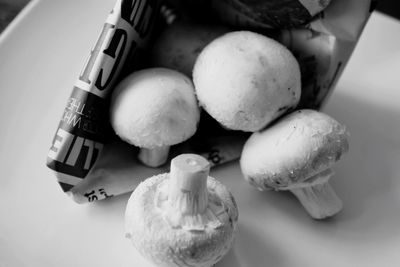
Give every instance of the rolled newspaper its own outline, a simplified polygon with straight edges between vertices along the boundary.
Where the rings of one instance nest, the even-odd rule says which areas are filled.
[[[73,88],[71,96],[68,101],[48,154],[47,165],[53,170],[62,188],[75,201],[79,203],[90,202],[133,191],[143,178],[166,171],[167,167],[151,168],[142,165],[136,159],[137,149],[126,144],[116,138],[109,125],[108,114],[108,98],[116,82],[120,79],[121,73],[127,71],[135,61],[134,55],[149,44],[150,36],[157,29],[154,25],[157,19],[161,17],[169,24],[173,22],[176,17],[166,3],[156,0],[118,0],[110,13],[81,73]],[[234,9],[227,8],[217,14],[222,21],[243,29],[252,29],[272,36],[290,49],[299,61],[302,74],[302,98],[299,108],[320,108],[333,88],[353,50],[372,9],[374,1],[342,0],[332,0],[324,12],[317,15],[309,24],[293,29],[276,30],[272,32],[260,23],[254,24],[245,17],[238,15]],[[170,157],[183,153],[197,153],[208,159],[213,167],[239,158],[244,143],[248,137],[247,133],[225,130],[209,121],[206,116],[204,124],[200,123],[198,132],[186,142],[172,147]],[[133,57],[128,66],[122,67],[127,59]],[[221,1],[217,8],[224,5],[227,1]]]
[[[86,178],[89,172],[98,158],[105,144],[111,133],[108,117],[108,98],[119,76],[127,58],[133,57],[137,51],[146,46],[153,29],[154,23],[159,15],[160,1],[154,0],[118,0],[106,20],[101,31],[77,80],[74,85],[71,95],[66,106],[47,157],[47,166],[54,171],[63,190],[67,192]]]

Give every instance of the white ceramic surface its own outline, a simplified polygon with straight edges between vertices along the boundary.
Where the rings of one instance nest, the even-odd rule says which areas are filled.
[[[0,169],[0,267],[29,266],[77,266],[149,266],[132,248],[124,237],[123,216],[128,194],[92,204],[78,205],[68,198],[61,190],[50,170],[45,167],[46,155],[71,88],[109,11],[114,4],[114,0],[69,0],[35,0],[0,37]],[[234,247],[216,267],[225,267],[362,266],[400,266],[400,40],[400,22],[374,12],[354,54],[324,111],[346,124],[349,128],[351,149],[347,157],[337,165],[333,185],[344,202],[345,210],[333,219],[321,222],[310,219],[294,198],[286,193],[258,192],[242,180],[237,162],[213,169],[211,174],[230,187],[236,198],[240,210],[239,234]]]

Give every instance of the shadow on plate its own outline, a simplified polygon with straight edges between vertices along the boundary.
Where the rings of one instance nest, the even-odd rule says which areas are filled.
[[[334,232],[343,239],[347,239],[352,242],[358,241],[367,242],[377,242],[394,238],[400,234],[400,111],[399,107],[382,106],[364,101],[340,91],[334,95],[324,110],[327,113],[347,125],[350,135],[350,151],[334,169],[337,173],[331,183],[344,203],[344,209],[334,220],[335,228]],[[326,225],[315,222],[312,226],[318,225],[324,231],[330,226],[328,221]]]
[[[238,236],[236,238],[234,246],[226,256],[214,266],[216,267],[277,267],[286,266],[285,257],[279,249],[273,242],[268,242],[264,232],[261,236],[256,230],[256,229],[244,224],[239,224]]]

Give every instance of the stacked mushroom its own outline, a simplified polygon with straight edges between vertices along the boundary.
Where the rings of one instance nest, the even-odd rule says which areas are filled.
[[[301,91],[299,66],[290,52],[280,44],[264,36],[252,32],[240,31],[226,34],[210,43],[199,56],[194,67],[193,76],[196,91],[200,104],[207,112],[224,126],[230,129],[255,132],[246,143],[241,156],[241,165],[244,176],[250,183],[260,189],[289,190],[294,193],[311,216],[316,219],[321,219],[334,215],[342,209],[342,204],[327,181],[333,173],[330,168],[348,149],[347,134],[344,126],[328,116],[319,112],[309,110],[299,111],[282,118],[283,115],[296,108],[300,98]]]

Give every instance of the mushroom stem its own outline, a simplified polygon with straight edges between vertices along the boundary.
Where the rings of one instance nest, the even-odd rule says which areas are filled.
[[[170,146],[166,146],[162,147],[158,147],[150,149],[148,148],[141,148],[138,155],[138,159],[144,164],[151,167],[158,167],[162,165],[167,161],[169,153]]]
[[[195,216],[203,213],[206,211],[208,204],[208,200],[207,179],[209,174],[210,164],[206,159],[198,155],[192,154],[182,154],[172,160],[171,165],[168,193],[168,202],[170,209],[175,215],[182,216],[191,215]]]
[[[316,219],[323,219],[332,216],[340,211],[343,207],[342,202],[338,197],[328,181],[307,187],[291,189],[290,190],[299,200],[310,216]]]

